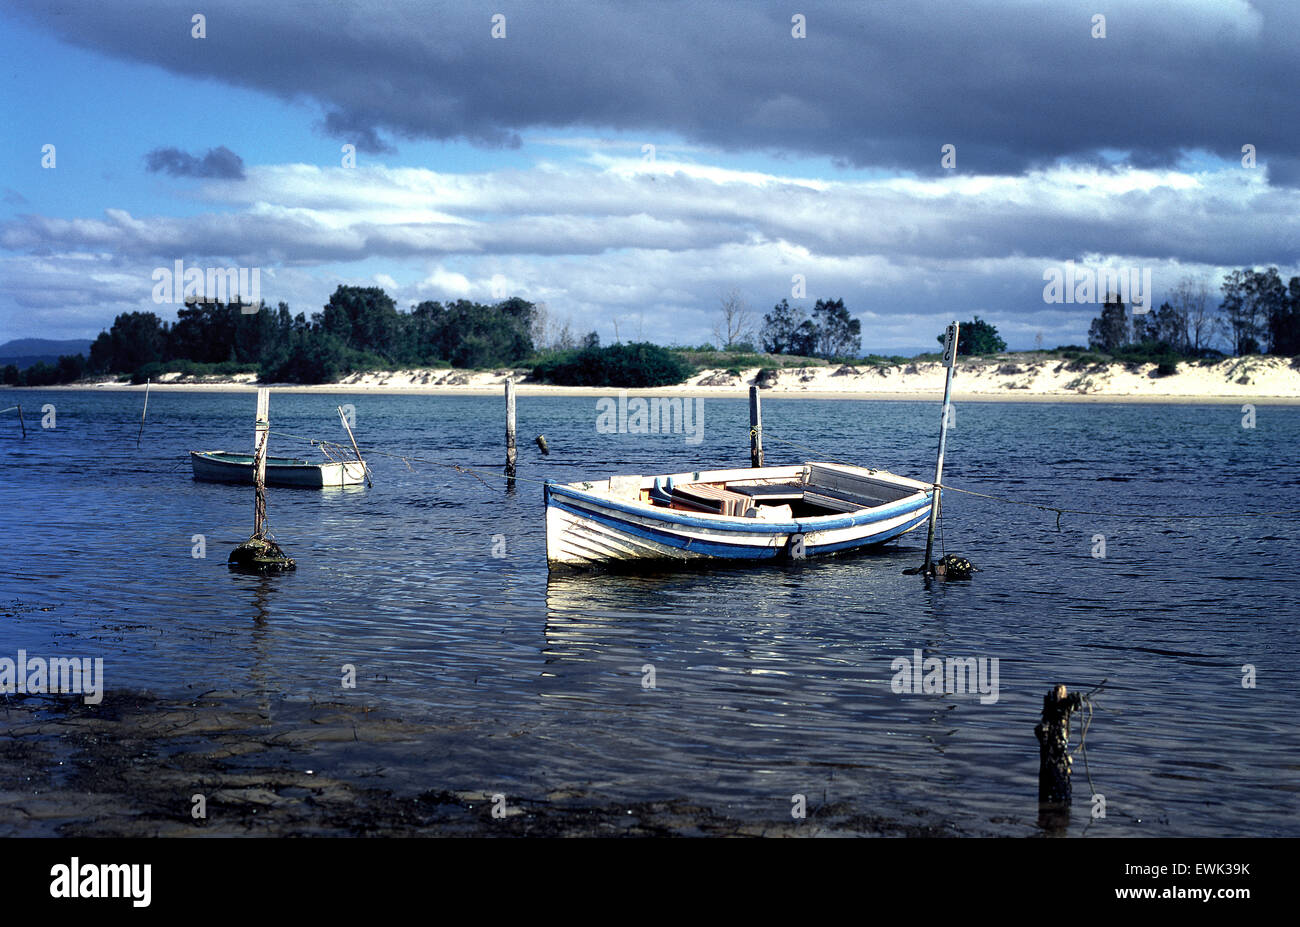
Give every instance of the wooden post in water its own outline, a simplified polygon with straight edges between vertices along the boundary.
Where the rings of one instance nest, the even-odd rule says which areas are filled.
[[[760,394],[757,386],[749,386],[750,442],[751,466],[759,469],[764,466],[764,455],[762,443],[762,423]]]
[[[1083,705],[1080,694],[1067,694],[1067,686],[1057,685],[1044,697],[1041,721],[1035,728],[1035,734],[1040,744],[1040,763],[1038,797],[1040,805],[1040,822],[1047,826],[1058,827],[1068,823],[1072,796],[1071,770],[1072,762],[1069,753],[1069,731],[1071,714]]]
[[[296,562],[287,556],[276,542],[266,537],[266,504],[265,481],[269,431],[269,389],[260,387],[257,391],[257,405],[255,431],[254,468],[255,504],[253,535],[232,552],[228,560],[228,567],[232,570],[245,573],[264,574],[296,570]]]
[[[507,378],[505,385],[506,413],[506,450],[505,475],[509,478],[513,478],[516,473],[517,456],[516,435],[516,402],[513,378]]]
[[[25,441],[26,435],[25,423],[22,412],[21,403],[16,406],[20,421],[20,425],[22,430],[22,436]]]
[[[269,389],[260,387],[257,391],[257,403],[255,429],[254,478],[255,488],[255,511],[253,537],[259,539],[264,538],[266,509],[265,488],[265,476],[267,449],[269,433]]]
[[[934,535],[940,507],[942,477],[947,434],[950,415],[950,395],[959,331],[959,322],[953,321],[949,325],[945,336],[943,362],[946,368],[946,374],[940,436],[930,516],[928,527],[925,556],[922,572],[927,576],[935,574],[932,557]]]
[[[341,405],[337,409],[344,427],[349,437],[355,453],[358,462],[362,467],[368,488],[373,486],[368,469],[361,455],[356,441]]]
[[[147,407],[151,380],[147,378],[146,385],[146,390],[140,426],[137,438],[137,448],[139,448],[146,416],[147,414]]]

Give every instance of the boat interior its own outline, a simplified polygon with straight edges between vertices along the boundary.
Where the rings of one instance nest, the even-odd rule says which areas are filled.
[[[861,511],[887,504],[927,490],[927,486],[889,473],[829,463],[811,463],[798,467],[770,468],[658,477],[618,476],[610,478],[608,488],[611,496],[675,510],[711,515],[780,521]]]

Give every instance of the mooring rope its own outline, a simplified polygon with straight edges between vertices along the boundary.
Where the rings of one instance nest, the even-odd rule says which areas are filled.
[[[450,469],[473,476],[490,489],[484,477],[493,477],[509,481],[515,480],[543,485],[547,482],[542,480],[496,473],[462,465],[436,460],[414,455],[406,455],[381,451],[372,448],[364,451],[363,456],[382,456],[403,461],[409,470],[413,470],[411,461]],[[329,457],[326,447],[332,447],[346,454],[351,449],[338,443],[287,433],[272,431],[273,435],[306,441],[314,446],[318,446]]]
[[[1108,681],[1108,677],[1102,680],[1096,687],[1081,696],[1081,702],[1088,707],[1088,715],[1086,720],[1081,722],[1081,731],[1079,744],[1075,749],[1074,753],[1081,753],[1084,761],[1085,774],[1090,790],[1090,801],[1099,794],[1091,778],[1090,769],[1086,749],[1086,738],[1092,722],[1094,707],[1098,710],[1104,710],[1099,704],[1095,705],[1093,697],[1103,689]],[[1084,829],[1084,835],[1095,819],[1090,814],[1088,823]]]
[[[943,483],[938,485],[943,489],[984,498],[1003,503],[1020,505],[1057,513],[1059,523],[1061,514],[1073,514],[1100,517],[1113,517],[1157,519],[1169,518],[1182,519],[1256,517],[1275,517],[1300,515],[1300,510],[1286,510],[1255,512],[1215,513],[1166,513],[1160,514],[1079,510],[1023,501],[970,490]]]
[[[780,437],[768,432],[760,426],[751,428],[749,433],[751,439],[760,434],[768,439],[792,446],[813,456],[834,463],[850,466],[861,466],[856,464],[824,455],[819,451]],[[873,473],[878,472],[877,468],[861,468]]]
[[[1097,517],[1118,517],[1134,519],[1218,519],[1268,517],[1282,517],[1300,515],[1300,509],[1254,512],[1214,513],[1136,513],[1129,511],[1104,511],[1075,509],[1021,500],[963,488],[946,483],[938,483],[940,489],[974,496],[1005,504],[1011,504],[1056,513],[1058,530],[1062,514],[1070,514]],[[449,469],[473,476],[487,486],[485,477],[545,485],[546,480],[504,474],[415,455],[386,452],[371,448],[365,451],[365,455],[381,456],[400,460],[412,471],[411,461]],[[880,472],[877,468],[865,467],[824,455],[815,449],[775,435],[761,428],[750,428],[750,435],[762,434],[768,439],[787,444],[818,458],[834,463],[858,467],[870,473]],[[321,449],[327,459],[334,460],[330,447],[346,456],[351,449],[339,443],[285,432],[271,431],[272,435],[304,441]],[[941,546],[943,541],[940,527]]]
[[[947,483],[933,484],[944,490],[975,496],[1002,503],[1019,505],[1056,513],[1058,529],[1062,514],[1072,514],[1099,517],[1117,517],[1137,519],[1219,519],[1243,517],[1280,517],[1300,515],[1300,509],[1254,512],[1212,513],[1162,513],[1135,513],[1128,511],[1116,511],[1112,512],[1074,509],[1015,499],[958,487]],[[765,430],[760,431],[765,437],[790,445],[815,456],[823,456],[816,450],[776,436]],[[858,465],[828,457],[822,457],[831,462],[854,466]],[[876,468],[862,467],[872,473],[879,472]],[[760,429],[750,428],[751,437]]]

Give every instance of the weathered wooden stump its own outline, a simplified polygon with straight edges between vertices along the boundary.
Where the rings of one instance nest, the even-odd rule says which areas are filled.
[[[1069,731],[1071,714],[1083,706],[1080,694],[1068,694],[1066,686],[1057,684],[1044,698],[1041,720],[1034,730],[1040,745],[1040,760],[1038,796],[1040,808],[1040,825],[1056,829],[1068,823],[1072,796],[1071,772],[1072,762],[1069,752]]]

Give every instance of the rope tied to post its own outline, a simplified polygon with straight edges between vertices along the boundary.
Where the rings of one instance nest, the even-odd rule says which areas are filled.
[[[1064,514],[1073,514],[1097,517],[1114,517],[1159,519],[1163,518],[1184,519],[1247,517],[1278,517],[1300,515],[1300,509],[1254,512],[1216,513],[1153,513],[1113,512],[1073,509],[1009,498],[962,488],[943,483],[938,485],[941,489],[979,497],[1006,504],[1014,504],[1057,513],[1058,529],[1060,516]]]

